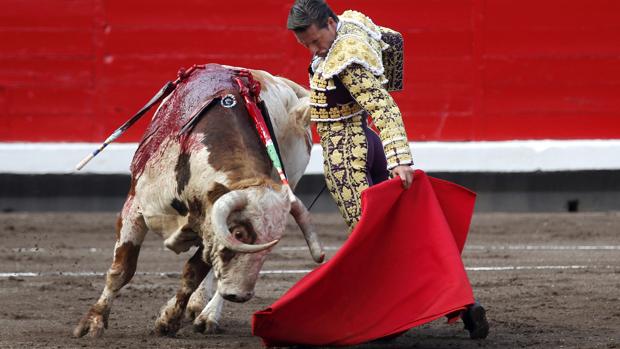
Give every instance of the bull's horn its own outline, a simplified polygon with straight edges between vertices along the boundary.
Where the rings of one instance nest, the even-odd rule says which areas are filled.
[[[246,253],[253,253],[262,251],[270,248],[276,244],[280,240],[274,240],[269,243],[254,245],[244,243],[234,238],[228,228],[227,220],[232,211],[243,209],[247,204],[248,200],[245,192],[236,191],[232,191],[225,194],[218,199],[213,206],[211,217],[215,238],[223,245],[232,251]]]
[[[325,255],[322,246],[312,225],[311,225],[309,213],[305,206],[298,197],[292,204],[290,212],[303,232],[304,237],[308,245],[311,255],[315,262],[319,263],[323,262]]]

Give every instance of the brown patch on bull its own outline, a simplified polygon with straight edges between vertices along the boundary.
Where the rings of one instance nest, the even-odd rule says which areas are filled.
[[[209,164],[217,171],[225,172],[232,183],[248,178],[260,177],[267,178],[271,176],[272,166],[264,146],[260,140],[257,132],[246,109],[241,96],[236,91],[234,95],[238,102],[234,108],[225,108],[218,105],[214,106],[196,126],[192,132],[204,134],[203,143],[209,151]]]
[[[177,185],[177,193],[180,195],[183,191],[185,187],[189,182],[190,177],[191,177],[189,160],[190,162],[190,153],[181,153],[178,158],[175,168],[175,173]]]
[[[110,268],[106,282],[107,286],[112,290],[117,291],[130,281],[134,274],[137,266],[137,262],[140,250],[140,245],[135,245],[131,242],[125,242],[115,250],[114,260]]]
[[[231,191],[230,190],[230,189],[224,185],[218,182],[215,182],[213,188],[207,192],[208,199],[211,204],[215,203],[215,201],[225,194]]]
[[[119,241],[120,239],[120,235],[122,227],[122,216],[119,214],[117,217],[116,223],[115,226],[115,237],[116,241]]]
[[[228,263],[236,256],[236,252],[233,251],[227,248],[223,248],[219,253],[219,255],[223,263],[226,264]]]
[[[204,215],[203,204],[202,200],[196,197],[193,198],[193,199],[189,201],[189,207],[190,213]]]
[[[174,198],[171,203],[170,205],[182,216],[186,216],[188,214],[189,210],[189,209],[185,203],[176,198]]]
[[[203,246],[200,246],[193,256],[188,261],[185,265],[182,275],[184,285],[190,289],[195,290],[199,285],[212,267],[202,259]]]
[[[189,214],[187,226],[193,227],[197,227],[204,220],[205,212],[203,202],[197,198],[194,198],[188,202],[189,206]]]

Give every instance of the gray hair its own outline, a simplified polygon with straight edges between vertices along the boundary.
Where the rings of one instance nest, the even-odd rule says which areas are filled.
[[[338,23],[338,17],[324,0],[295,0],[295,1],[289,13],[287,24],[287,28],[296,32],[303,32],[314,23],[319,29],[325,28],[329,17],[333,18]]]

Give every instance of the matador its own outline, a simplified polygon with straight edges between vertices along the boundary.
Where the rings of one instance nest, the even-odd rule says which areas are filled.
[[[311,119],[316,123],[323,150],[325,179],[330,192],[351,231],[360,219],[361,211],[361,193],[370,186],[387,179],[390,173],[401,178],[406,189],[410,186],[413,179],[412,159],[401,113],[388,91],[402,89],[403,40],[397,32],[374,24],[371,19],[359,12],[346,11],[338,17],[323,0],[296,0],[289,14],[287,27],[294,32],[297,40],[313,54],[310,71],[310,85]],[[489,326],[484,308],[477,301],[459,314],[472,339],[485,338],[488,334]],[[378,135],[367,126],[369,115],[379,131]]]
[[[299,42],[311,50],[314,55],[310,68],[310,84],[311,120],[317,123],[317,129],[323,150],[325,179],[329,190],[346,222],[352,230],[361,216],[361,194],[364,189],[388,178],[390,172],[401,177],[407,188],[412,181],[412,157],[400,111],[388,91],[402,88],[402,37],[395,31],[375,25],[367,16],[355,11],[346,11],[340,16],[326,16],[326,27],[311,26],[300,32],[295,21],[293,6],[289,20],[289,29],[294,31]],[[369,115],[379,131],[379,136],[368,125]]]

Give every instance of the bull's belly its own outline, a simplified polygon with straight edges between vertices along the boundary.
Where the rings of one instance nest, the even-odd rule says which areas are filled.
[[[186,225],[188,221],[187,217],[176,214],[143,214],[144,219],[147,226],[149,230],[165,239],[169,238],[176,233],[177,233]]]
[[[150,230],[159,235],[164,239],[164,246],[178,254],[179,253],[188,251],[191,247],[200,245],[202,242],[202,238],[198,232],[187,228],[188,219],[186,216],[174,215],[161,215],[144,215],[145,222],[149,229]]]
[[[176,190],[176,186],[171,186],[170,183],[163,183],[166,179],[161,179],[144,186],[136,192],[136,202],[147,227],[152,232],[160,236],[164,241],[164,246],[178,253],[186,251],[193,246],[200,243],[200,236],[198,232],[188,228],[189,216],[189,212],[184,212],[183,216],[171,203],[176,202],[186,205],[178,196]]]

